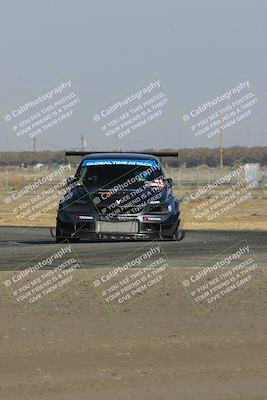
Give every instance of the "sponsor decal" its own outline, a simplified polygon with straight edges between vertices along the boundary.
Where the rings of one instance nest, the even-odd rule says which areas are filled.
[[[158,165],[157,161],[155,160],[139,160],[119,159],[98,159],[92,160],[94,159],[83,160],[82,166],[90,166],[97,165],[101,166],[110,165],[121,165],[138,166],[157,167]]]
[[[76,215],[76,219],[83,220],[93,220],[94,219],[93,216],[81,215],[77,214],[79,215]]]
[[[144,216],[143,219],[145,221],[160,221],[163,219],[160,217],[156,217]]]

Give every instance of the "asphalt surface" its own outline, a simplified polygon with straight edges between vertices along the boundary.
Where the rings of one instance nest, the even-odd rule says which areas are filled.
[[[186,235],[183,241],[178,242],[172,241],[159,242],[162,248],[173,267],[199,267],[218,255],[223,251],[245,239],[254,251],[262,267],[267,267],[267,231],[186,231]],[[4,271],[16,269],[24,262],[27,262],[33,258],[38,258],[44,252],[56,246],[55,240],[51,237],[49,228],[45,227],[36,228],[36,227],[22,229],[17,227],[0,227],[0,270]],[[134,251],[141,246],[140,242],[128,241],[125,242],[114,241],[110,242],[83,242],[71,245],[78,255],[80,260],[85,268],[90,268],[109,267],[112,262]]]
[[[267,232],[188,231],[183,242],[160,242],[162,248],[175,270],[170,272],[174,278],[150,293],[138,294],[138,299],[120,308],[113,314],[109,313],[100,295],[94,289],[89,275],[78,285],[73,285],[66,290],[56,293],[25,314],[20,314],[5,289],[0,291],[0,312],[1,318],[0,341],[0,398],[18,400],[123,400],[128,399],[151,400],[266,400],[267,386],[266,376],[267,358],[266,280],[262,277],[242,290],[237,290],[235,295],[225,297],[209,311],[204,313],[193,305],[188,292],[181,284],[179,276],[190,272],[185,268],[205,265],[218,254],[243,240],[247,241],[262,266],[267,267],[266,245]],[[13,227],[0,227],[0,278],[7,279],[5,271],[17,269],[21,264],[43,259],[42,253],[57,246],[51,236],[48,228],[33,228],[23,231]],[[144,243],[132,242],[85,243],[71,244],[86,269],[105,267],[105,274],[109,273],[108,267],[119,258],[133,252]],[[83,276],[85,271],[76,271],[75,277]],[[92,275],[101,273],[95,269]],[[35,272],[35,277],[43,272]]]

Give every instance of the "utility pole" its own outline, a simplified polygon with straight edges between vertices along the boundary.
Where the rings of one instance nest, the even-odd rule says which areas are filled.
[[[81,139],[81,151],[84,151],[85,145],[86,147],[86,142],[84,138],[84,137],[83,133],[80,137]]]
[[[220,138],[220,167],[223,168],[223,141],[224,137],[223,122],[223,113],[221,113],[222,116],[221,121]]]
[[[33,152],[36,153],[36,138],[34,135],[33,140]]]
[[[33,140],[33,154],[34,152],[33,159],[33,165],[36,164],[36,138],[34,135]]]

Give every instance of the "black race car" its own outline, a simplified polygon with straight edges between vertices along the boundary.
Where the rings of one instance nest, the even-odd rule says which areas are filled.
[[[66,152],[66,155],[85,155],[79,165],[74,178],[67,178],[68,190],[59,203],[56,228],[56,241],[60,242],[67,239],[73,243],[83,238],[89,240],[128,239],[145,239],[180,240],[183,236],[179,229],[180,218],[179,201],[172,192],[172,179],[166,179],[160,160],[152,154],[134,153],[102,153]],[[175,153],[156,153],[160,156],[173,156]]]

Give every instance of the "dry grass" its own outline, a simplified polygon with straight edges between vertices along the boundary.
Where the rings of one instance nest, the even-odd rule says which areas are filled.
[[[215,220],[213,221],[208,221],[207,217],[203,217],[200,221],[195,219],[191,211],[193,207],[195,207],[201,203],[199,201],[188,205],[182,205],[181,209],[182,211],[183,225],[184,229],[210,229],[243,230],[267,230],[267,199],[263,199],[255,198],[255,199],[247,201],[238,206],[234,207],[231,211],[224,214]]]
[[[44,189],[32,192],[30,194],[10,203],[6,203],[5,199],[17,191],[26,184],[34,181],[40,177],[52,171],[37,170],[31,169],[13,168],[15,169],[2,169],[0,172],[0,199],[2,206],[0,210],[0,225],[31,226],[54,226],[56,214],[57,202],[50,202],[52,208],[47,212],[43,212],[43,207],[39,208],[40,215],[33,219],[28,218],[32,213],[27,217],[17,219],[18,212],[14,212],[15,208],[25,204],[25,209],[27,209],[27,202],[31,199],[36,198]],[[259,189],[253,191],[252,198],[235,207],[229,212],[223,214],[218,218],[210,222],[207,217],[196,219],[192,213],[192,209],[200,204],[200,201],[195,200],[187,204],[182,204],[181,208],[182,212],[183,228],[189,229],[267,229],[267,190]],[[186,194],[196,191],[196,187],[175,187],[174,191],[181,199]],[[188,170],[186,174],[191,175],[192,171]],[[8,178],[8,186],[6,186],[6,175]],[[209,193],[210,197],[215,193]],[[45,190],[50,189],[47,186]]]

